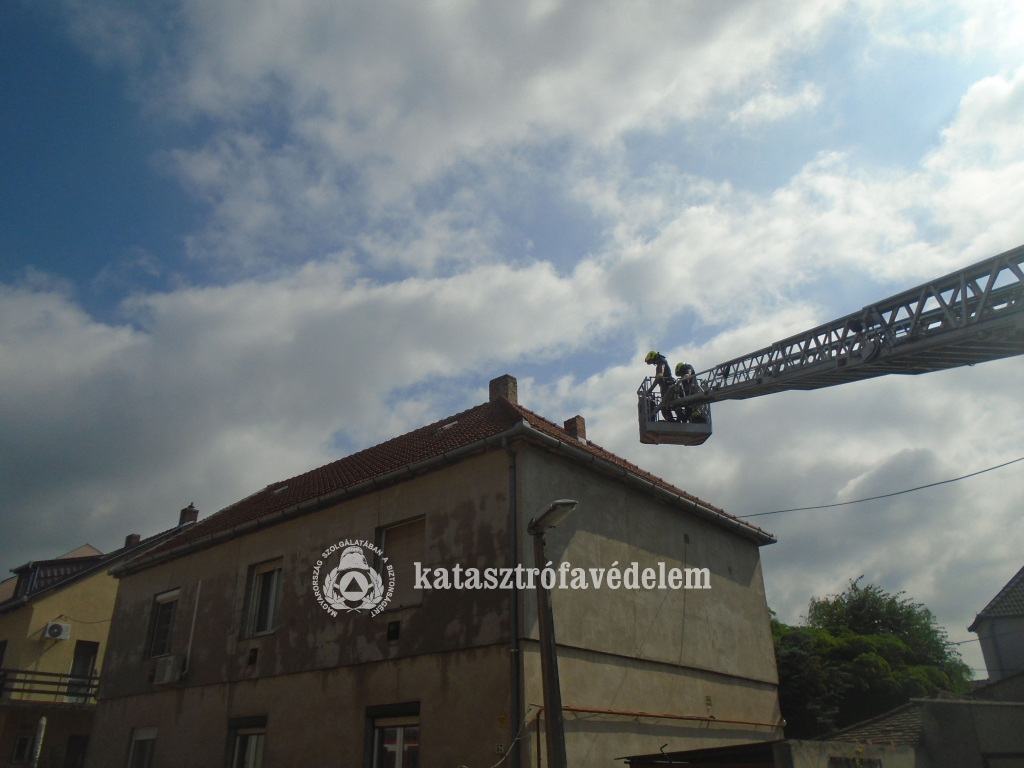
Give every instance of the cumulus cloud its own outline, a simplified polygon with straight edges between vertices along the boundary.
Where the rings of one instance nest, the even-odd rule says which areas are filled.
[[[209,512],[267,484],[472,404],[489,376],[531,365],[520,383],[523,403],[557,420],[581,411],[595,440],[736,513],[843,500],[958,474],[1020,455],[1019,359],[910,379],[896,378],[715,406],[715,437],[700,450],[639,446],[633,392],[645,372],[640,352],[655,344],[703,369],[924,279],[1024,242],[1021,62],[975,82],[929,154],[905,168],[865,168],[843,147],[825,147],[778,188],[760,193],[665,162],[638,172],[626,146],[633,133],[660,134],[695,117],[755,127],[822,104],[822,93],[806,79],[773,77],[787,55],[815,46],[819,32],[842,14],[867,14],[876,31],[894,28],[873,5],[806,1],[779,12],[766,2],[648,5],[535,0],[487,6],[445,2],[379,7],[265,0],[257,3],[187,2],[175,6],[170,37],[146,12],[102,3],[70,7],[82,43],[133,69],[138,96],[153,113],[209,122],[201,141],[166,149],[159,162],[211,207],[211,225],[193,230],[186,245],[195,258],[220,257],[249,268],[245,278],[134,295],[123,302],[119,321],[90,318],[69,294],[41,281],[0,290],[0,443],[7,526],[5,556],[11,564],[99,536],[107,547],[132,530],[164,528],[190,500]],[[764,520],[781,542],[763,551],[770,600],[786,619],[796,619],[810,595],[836,589],[860,573],[926,601],[946,620],[964,625],[1019,564],[1010,544],[1024,487],[1003,477],[834,513],[793,513]],[[554,265],[506,244],[510,224],[500,208],[508,180],[540,169],[601,228],[594,247]],[[568,375],[553,362],[599,348],[613,338],[630,350],[603,356],[593,375]],[[958,52],[991,24],[958,20]],[[674,338],[670,329],[680,317],[692,318],[694,331]],[[926,45],[899,30],[887,44]],[[765,82],[798,83],[787,90],[765,90]]]
[[[731,112],[729,119],[747,126],[778,120],[805,109],[814,108],[821,100],[823,95],[820,88],[812,83],[805,83],[801,89],[789,95],[779,95],[775,90],[770,88],[746,102],[739,108]]]

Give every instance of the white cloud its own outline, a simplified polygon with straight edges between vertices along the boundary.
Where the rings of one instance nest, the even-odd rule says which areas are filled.
[[[813,108],[819,104],[823,96],[821,89],[813,83],[805,83],[801,89],[789,95],[779,95],[775,90],[770,88],[746,102],[739,108],[730,113],[729,119],[744,125],[752,125],[779,120],[805,109]]]
[[[827,148],[778,189],[762,195],[662,165],[638,177],[621,139],[634,131],[653,132],[737,103],[736,122],[776,119],[816,105],[822,96],[811,83],[786,96],[756,90],[765,82],[802,82],[772,76],[786,54],[814,46],[818,30],[852,6],[830,2],[732,4],[442,3],[366,8],[302,0],[241,4],[205,1],[181,4],[178,36],[164,49],[145,16],[79,9],[80,35],[119,60],[156,62],[137,80],[151,109],[201,116],[215,127],[204,145],[168,150],[163,162],[212,207],[213,224],[189,239],[191,252],[258,265],[259,278],[136,296],[125,303],[123,324],[92,320],[71,298],[40,283],[0,291],[0,450],[17,458],[4,468],[10,558],[52,553],[55,525],[70,546],[100,530],[106,545],[145,522],[147,533],[175,521],[175,510],[194,500],[207,513],[268,483],[333,458],[335,442],[360,448],[476,401],[480,380],[528,362],[542,372],[521,380],[524,403],[557,420],[582,411],[596,441],[737,513],[827,501],[958,474],[1020,453],[1019,359],[913,379],[890,378],[816,393],[796,393],[715,407],[715,437],[702,449],[649,448],[636,444],[634,392],[645,366],[606,355],[593,376],[567,376],[542,363],[593,348],[614,334],[643,351],[681,314],[695,317],[700,340],[680,337],[669,354],[704,366],[768,343],[886,292],[1024,242],[1023,70],[1010,67],[973,85],[935,148],[915,168],[860,168],[842,148]],[[995,479],[872,508],[813,517],[767,518],[782,542],[764,552],[770,599],[791,620],[807,601],[862,573],[927,602],[948,620],[966,623],[1018,559],[1020,483]],[[608,227],[594,251],[554,265],[504,253],[497,245],[507,227],[482,195],[501,194],[499,177],[536,169],[517,153],[554,146],[570,143],[562,187]],[[475,187],[467,184],[425,206],[415,199],[462,173],[486,178]],[[975,39],[998,32],[985,19],[957,23]],[[285,115],[276,133],[257,114],[272,106]],[[900,29],[900,45],[926,45]],[[391,268],[398,277],[368,279]]]

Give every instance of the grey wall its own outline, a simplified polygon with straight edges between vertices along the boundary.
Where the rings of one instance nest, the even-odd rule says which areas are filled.
[[[1024,671],[1024,617],[999,617],[983,619],[979,622],[977,631],[990,680],[994,681]]]
[[[574,498],[580,503],[575,513],[547,535],[547,556],[557,565],[562,559],[584,568],[638,563],[641,571],[664,560],[666,567],[708,567],[711,572],[711,590],[554,589],[552,601],[559,652],[563,706],[595,709],[702,716],[713,715],[716,719],[774,723],[781,721],[777,700],[777,675],[757,545],[631,487],[529,444],[519,448],[520,530],[555,498]],[[655,752],[668,741],[670,751],[780,738],[781,730],[763,726],[569,713],[566,724],[568,759],[573,766],[610,766],[618,756]],[[525,702],[543,704],[536,644],[524,648]],[[523,594],[522,626],[525,637],[537,639],[535,593]],[[532,539],[523,535],[523,563],[533,565]],[[536,764],[536,739],[531,744],[531,760]]]

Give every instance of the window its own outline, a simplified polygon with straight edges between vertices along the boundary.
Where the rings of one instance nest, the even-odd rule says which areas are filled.
[[[261,768],[265,738],[265,728],[240,728],[235,731],[234,747],[231,768]]]
[[[266,716],[254,716],[229,720],[228,729],[229,737],[228,744],[229,768],[262,768],[263,755],[266,733],[267,720]]]
[[[374,721],[374,751],[373,768],[419,768],[419,717],[396,717],[394,718],[380,718]]]
[[[34,728],[30,725],[22,725],[15,741],[10,763],[15,764],[27,764],[31,759],[34,743]]]
[[[425,517],[386,528],[381,531],[381,545],[389,564],[394,567],[395,589],[389,607],[394,608],[420,604],[422,600],[422,591],[415,589],[415,575],[414,562],[423,562],[425,549]],[[387,575],[386,569],[382,569],[383,575]],[[388,586],[385,579],[385,594]]]
[[[271,562],[260,564],[252,567],[249,580],[250,587],[247,599],[248,606],[244,636],[248,637],[273,632],[277,625],[282,586],[282,560],[276,560]]]
[[[84,768],[89,736],[84,734],[71,734],[68,738],[65,750],[65,754],[63,768]]]
[[[151,624],[151,636],[149,654],[150,658],[169,654],[171,638],[175,614],[180,590],[175,589],[155,596]]]
[[[128,762],[128,768],[151,768],[153,761],[157,731],[156,727],[133,729]]]
[[[95,670],[96,661],[98,657],[99,642],[76,641],[65,701],[75,703],[83,703],[93,694],[91,678]]]

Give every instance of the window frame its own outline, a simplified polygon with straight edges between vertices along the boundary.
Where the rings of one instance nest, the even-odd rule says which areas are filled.
[[[148,749],[147,754],[143,755],[143,764],[137,768],[151,768],[154,760],[155,746],[159,730],[155,727],[144,727],[140,728],[132,728],[131,733],[127,760],[126,764],[127,768],[134,768],[133,761],[136,756],[136,745],[142,743],[148,743],[151,745],[143,749]]]
[[[225,767],[231,768],[235,765],[237,758],[237,745],[239,736],[258,735],[264,735],[263,744],[261,748],[260,763],[263,759],[263,751],[266,747],[267,719],[265,715],[229,719],[228,724],[227,742],[225,746]]]
[[[376,755],[376,745],[377,735],[376,724],[381,721],[397,718],[419,718],[420,712],[420,701],[407,702],[383,705],[374,705],[366,708],[365,713],[364,745],[363,750],[362,768],[373,768]]]
[[[153,601],[149,632],[146,646],[147,658],[158,658],[171,655],[174,625],[176,620],[178,603],[180,598],[180,588],[174,588],[155,595]],[[156,653],[157,633],[160,623],[160,617],[164,607],[170,603],[170,614],[167,624],[166,636],[164,640],[165,648],[160,652]]]
[[[15,736],[14,743],[10,759],[10,764],[17,765],[26,765],[30,763],[35,743],[35,730],[31,725],[23,724]],[[21,744],[25,744],[25,750],[19,754],[19,747]]]
[[[396,729],[396,768],[407,768],[404,763],[405,730],[410,727],[416,727],[417,765],[420,761],[420,742],[419,738],[420,720],[418,715],[375,718],[373,724],[373,743],[372,768],[383,768],[383,758],[382,749],[384,736],[387,729]]]
[[[280,622],[280,610],[283,594],[283,556],[251,565],[248,570],[240,639],[246,639],[274,634]],[[271,626],[263,630],[256,630],[260,607],[260,588],[264,575],[277,573],[270,597],[274,602],[270,619]]]
[[[374,568],[380,576],[384,577],[384,557],[387,557],[387,531],[420,522],[423,524],[423,559],[426,560],[426,514],[421,514],[378,527],[375,532],[375,544],[385,555],[374,555]],[[423,590],[417,594],[418,599],[413,602],[397,604],[392,603],[386,607],[384,612],[394,611],[422,606],[423,600]],[[394,566],[394,562],[389,559],[389,563]],[[385,581],[385,593],[387,585]]]

